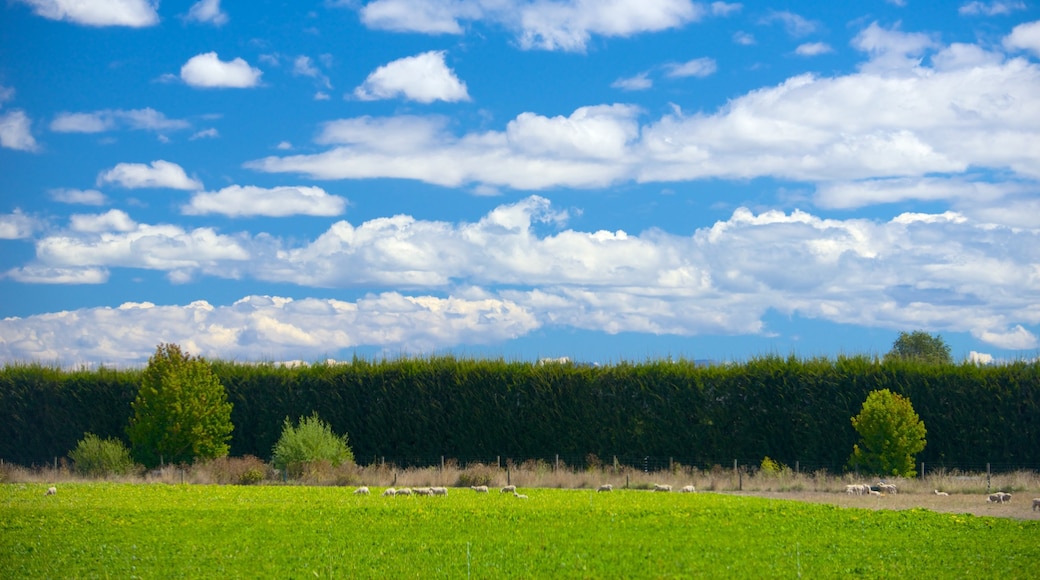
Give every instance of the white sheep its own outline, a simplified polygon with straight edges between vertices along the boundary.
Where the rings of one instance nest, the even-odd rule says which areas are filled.
[[[1003,492],[998,492],[998,495],[1002,496],[1001,497],[1001,503],[1008,503],[1011,501],[1012,497],[1013,496],[1009,493]]]
[[[528,499],[528,496],[524,494],[520,494],[514,491],[513,494],[516,498],[521,499]]]
[[[897,494],[897,489],[894,484],[890,484],[879,482],[877,485],[879,491],[888,494]]]
[[[946,492],[941,491],[937,490],[934,490],[935,495],[940,496],[948,496],[950,495]]]
[[[361,486],[356,489],[353,493],[355,495],[369,495],[370,491],[368,487],[364,486]]]
[[[396,495],[396,491],[395,489],[391,487],[392,488],[387,488],[381,495],[385,497],[390,496],[394,496]]]
[[[1032,501],[1032,511],[1036,511],[1040,510],[1040,498],[1034,498]]]
[[[57,491],[56,487],[55,486],[51,486],[46,490],[45,495],[45,496],[56,495]]]
[[[1003,494],[999,492],[998,493],[990,494],[988,497],[987,502],[992,503],[1003,503]]]
[[[672,491],[672,486],[667,484],[655,484],[653,491],[658,492],[668,492]]]
[[[868,489],[868,494],[874,496],[880,496],[883,494],[879,491],[877,491]]]
[[[412,488],[411,491],[416,495],[431,496],[433,495],[432,488],[426,487],[419,488]]]
[[[870,492],[870,486],[866,484],[850,484],[846,486],[846,493],[850,494],[861,495],[866,494]]]
[[[696,492],[695,487],[694,485],[689,485],[685,486],[678,491],[681,493],[694,493]]]
[[[432,495],[448,496],[448,491],[446,487],[433,487],[431,489]]]
[[[488,486],[484,485],[479,485],[481,486],[471,486],[471,489],[478,493],[488,493],[489,491]]]
[[[516,486],[514,485],[508,485],[502,488],[501,487],[500,493],[516,493]]]
[[[397,489],[395,496],[410,496],[413,494],[412,493],[411,489],[407,488]]]
[[[597,491],[600,492],[610,492],[613,490],[613,486],[610,484],[604,484],[600,486],[599,487]]]

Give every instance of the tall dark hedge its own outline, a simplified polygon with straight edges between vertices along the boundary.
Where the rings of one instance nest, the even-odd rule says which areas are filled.
[[[357,461],[364,463],[385,459],[405,463],[427,463],[442,456],[464,460],[551,458],[557,454],[573,462],[593,453],[606,462],[615,455],[628,462],[661,457],[696,465],[758,462],[764,457],[809,469],[843,470],[857,436],[850,422],[871,390],[886,388],[909,398],[928,429],[927,447],[917,459],[933,466],[1040,468],[1040,363],[1021,362],[1002,366],[942,365],[852,357],[809,359],[762,357],[738,364],[701,366],[682,359],[597,366],[438,358],[382,361],[356,359],[349,364],[287,368],[216,361],[211,364],[233,403],[231,454],[269,457],[284,419],[308,416],[315,411],[339,433],[348,433]],[[0,373],[0,458],[21,464],[44,463],[65,455],[86,432],[123,439],[140,371],[65,371],[30,365],[5,367]]]

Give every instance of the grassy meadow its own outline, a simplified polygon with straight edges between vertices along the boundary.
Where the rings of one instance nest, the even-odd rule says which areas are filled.
[[[874,510],[714,493],[683,494],[624,489],[602,494],[586,489],[521,489],[528,500],[501,493],[479,494],[465,488],[451,488],[447,497],[380,497],[381,488],[373,488],[370,496],[353,495],[353,487],[272,485],[244,486],[99,483],[63,483],[55,495],[45,496],[46,483],[0,484],[0,566],[11,578],[172,577],[532,578],[545,577],[605,578],[720,577],[895,577],[899,576],[1024,578],[1034,576],[1040,556],[1040,522],[914,510]]]

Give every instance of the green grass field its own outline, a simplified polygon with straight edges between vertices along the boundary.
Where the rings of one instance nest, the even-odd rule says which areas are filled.
[[[529,489],[527,501],[500,493],[478,494],[468,489],[450,489],[447,497],[383,498],[374,487],[371,496],[353,496],[351,487],[229,486],[97,483],[61,485],[56,496],[44,496],[45,484],[4,484],[0,490],[0,575],[12,578],[171,577],[336,578],[502,578],[849,577],[1035,577],[1040,561],[1040,522],[933,513],[922,510],[901,511],[846,509],[825,505],[707,493],[687,494],[616,490],[610,494],[580,490]]]

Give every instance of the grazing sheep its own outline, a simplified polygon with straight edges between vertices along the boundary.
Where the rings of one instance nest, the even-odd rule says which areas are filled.
[[[685,486],[678,491],[681,493],[694,493],[696,492],[695,487],[694,485],[689,485]]]
[[[1003,492],[998,492],[998,495],[1002,496],[1001,497],[1001,503],[1008,503],[1011,501],[1012,497],[1013,496],[1009,493]]]
[[[516,486],[514,485],[508,485],[502,488],[501,487],[500,493],[516,493]]]
[[[419,488],[411,488],[411,492],[416,495],[431,496],[433,495],[432,489],[428,487],[423,487]]]
[[[992,503],[1003,503],[1003,494],[999,492],[998,493],[990,494],[988,497],[987,502]]]
[[[481,486],[471,486],[471,489],[478,493],[488,493],[489,491],[488,486],[484,485],[479,485]]]
[[[383,492],[382,496],[386,497],[389,496],[394,496],[396,495],[396,491],[395,489],[391,487],[392,488],[388,488]]]
[[[599,487],[597,491],[600,492],[610,492],[613,490],[613,486],[610,484],[604,484],[600,486]]]
[[[946,492],[943,492],[938,490],[934,490],[935,495],[940,496],[948,496],[950,495]]]
[[[45,496],[56,495],[57,491],[56,487],[55,486],[51,486],[46,490],[45,495]]]
[[[448,496],[448,491],[446,487],[433,487],[431,489],[432,495]]]
[[[1036,511],[1040,510],[1040,498],[1034,498],[1032,501],[1032,511]]]
[[[397,490],[395,495],[400,496],[410,496],[413,494],[412,493],[411,489],[407,488],[403,488]]]
[[[369,495],[370,491],[368,487],[364,486],[360,487],[359,487],[352,493],[355,495]]]
[[[672,486],[665,484],[655,484],[653,491],[658,492],[668,492],[672,491]]]
[[[897,489],[894,484],[890,484],[879,482],[877,485],[879,491],[883,493],[890,494],[897,494]]]
[[[882,494],[882,492],[873,490],[868,490],[867,494],[874,496],[879,496],[879,498]]]
[[[846,486],[846,493],[851,494],[859,495],[863,495],[867,494],[871,491],[869,485],[865,484],[850,484]]]
[[[524,494],[520,494],[514,491],[513,494],[516,498],[521,499],[528,499],[528,496]]]

